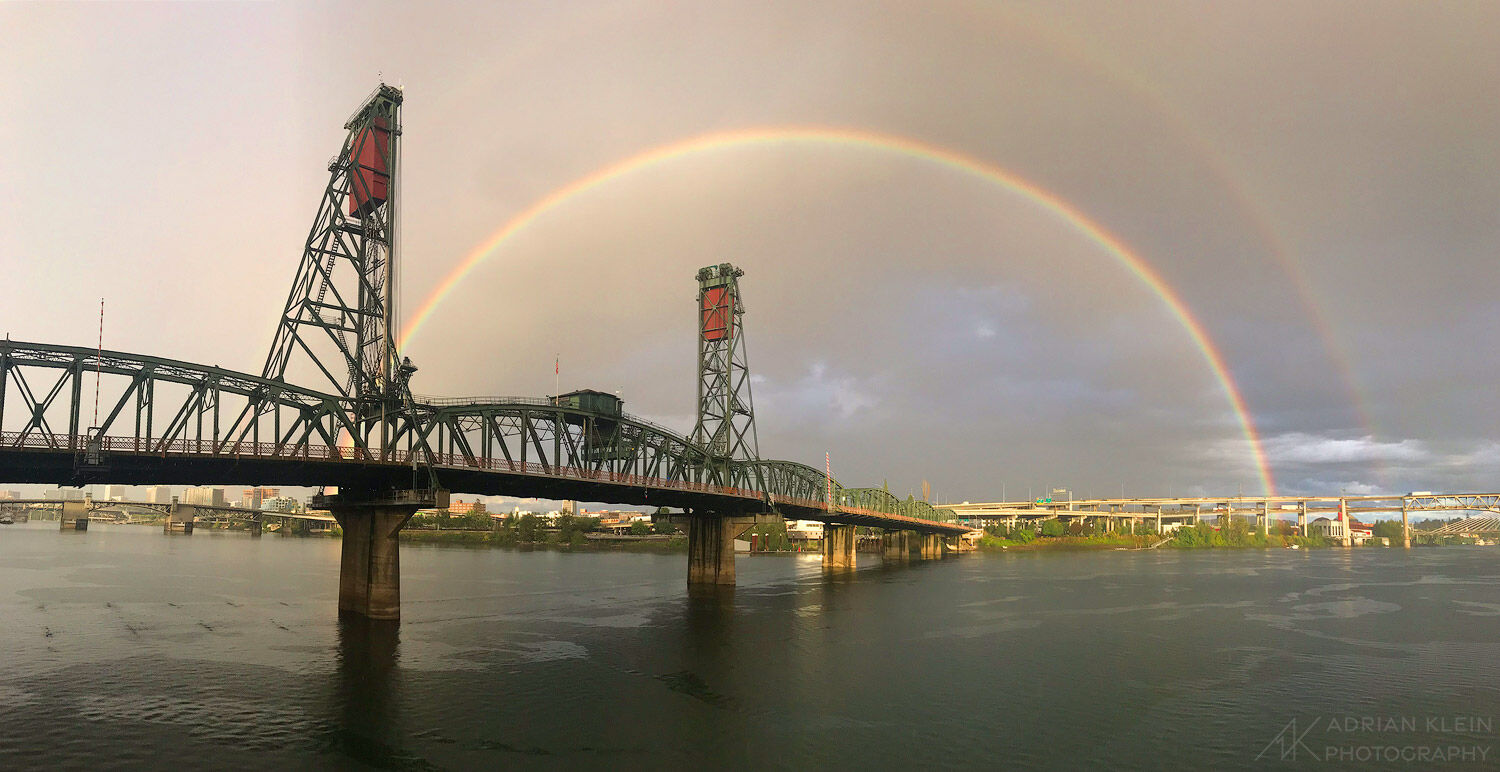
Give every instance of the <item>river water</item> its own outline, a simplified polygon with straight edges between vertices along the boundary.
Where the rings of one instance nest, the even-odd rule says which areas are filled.
[[[1043,768],[1199,769],[1349,766],[1373,759],[1411,768],[1500,767],[1500,552],[1484,548],[981,554],[887,569],[871,554],[853,574],[826,579],[812,556],[741,556],[738,588],[724,595],[689,597],[683,555],[575,554],[404,545],[402,550],[404,619],[399,628],[340,623],[336,611],[339,541],[202,531],[169,537],[152,528],[95,524],[87,533],[59,533],[54,522],[0,527],[0,769],[58,768],[354,769],[579,768]]]

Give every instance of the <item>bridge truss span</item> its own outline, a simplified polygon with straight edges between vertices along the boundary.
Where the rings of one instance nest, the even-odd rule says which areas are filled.
[[[137,452],[191,452],[232,455],[251,447],[270,446],[270,455],[290,457],[327,455],[314,447],[335,447],[338,432],[347,426],[348,407],[328,395],[271,379],[174,360],[111,351],[0,340],[0,432],[4,432],[3,446],[84,452],[90,438],[97,438],[113,449]],[[98,395],[94,426],[85,425],[86,398]]]
[[[358,432],[353,400],[239,372],[156,357],[47,344],[5,341],[0,342],[0,445],[17,471],[11,479],[66,484],[101,482],[189,484],[259,482],[299,485],[366,485],[420,470],[435,475],[445,487],[466,492],[717,509],[732,512],[779,511],[792,518],[931,529],[952,515],[919,502],[903,502],[878,489],[847,489],[821,471],[797,462],[766,460],[738,461],[745,469],[727,471],[706,462],[706,451],[684,436],[642,419],[567,407],[545,399],[509,398],[491,403],[472,399],[415,401],[402,447],[370,448]],[[97,379],[100,396],[98,425],[86,426],[85,415]],[[760,480],[761,489],[727,483],[731,481]]]

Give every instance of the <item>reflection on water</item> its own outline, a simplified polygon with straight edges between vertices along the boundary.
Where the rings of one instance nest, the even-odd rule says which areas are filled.
[[[339,745],[342,752],[363,762],[374,764],[401,754],[387,741],[401,735],[394,695],[399,690],[399,668],[400,622],[370,620],[358,615],[341,613],[337,620],[337,671],[333,684],[334,726],[331,739]]]
[[[0,770],[65,767],[257,769],[320,768],[450,769],[532,767],[566,768],[973,767],[1247,768],[1291,718],[1336,715],[1489,715],[1497,710],[1492,688],[1500,662],[1492,618],[1500,603],[1491,549],[981,555],[890,568],[863,554],[859,570],[824,574],[815,555],[740,558],[738,587],[686,592],[682,556],[405,548],[403,623],[377,623],[336,614],[338,542],[203,532],[172,538],[145,529],[103,525],[79,535],[31,525],[0,530]],[[1422,731],[1411,736],[1367,738],[1377,742],[1487,743],[1487,734]],[[1087,716],[1087,742],[1081,742],[1077,723],[1058,716]]]

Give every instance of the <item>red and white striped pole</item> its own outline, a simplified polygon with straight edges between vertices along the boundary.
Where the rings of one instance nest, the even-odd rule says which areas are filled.
[[[100,380],[102,376],[102,339],[104,320],[104,298],[101,297],[100,306],[100,316],[98,346],[96,361],[96,390],[94,404],[94,411],[93,426],[98,427],[98,410],[100,386]]]

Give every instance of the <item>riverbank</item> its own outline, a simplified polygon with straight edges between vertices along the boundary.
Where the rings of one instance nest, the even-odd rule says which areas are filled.
[[[984,535],[979,544],[981,550],[1031,551],[1044,550],[1088,550],[1111,549],[1132,549],[1148,547],[1160,540],[1149,537],[1121,535],[1040,537],[1027,540]]]
[[[1115,533],[1095,535],[1029,536],[1022,534],[1006,537],[987,534],[980,541],[979,548],[983,550],[1004,551],[1137,549],[1252,549],[1289,548],[1310,549],[1337,546],[1334,542],[1320,537],[1305,537],[1287,534],[1263,535],[1238,529],[1225,533],[1206,526],[1180,528],[1169,536],[1153,534],[1125,534]]]
[[[614,551],[664,553],[687,552],[687,539],[685,535],[675,535],[663,537],[616,538],[583,538],[564,541],[557,537],[543,541],[520,541],[513,532],[499,531],[439,530],[403,529],[399,537],[403,543],[436,544],[528,550],[543,549],[556,549],[566,551]]]

